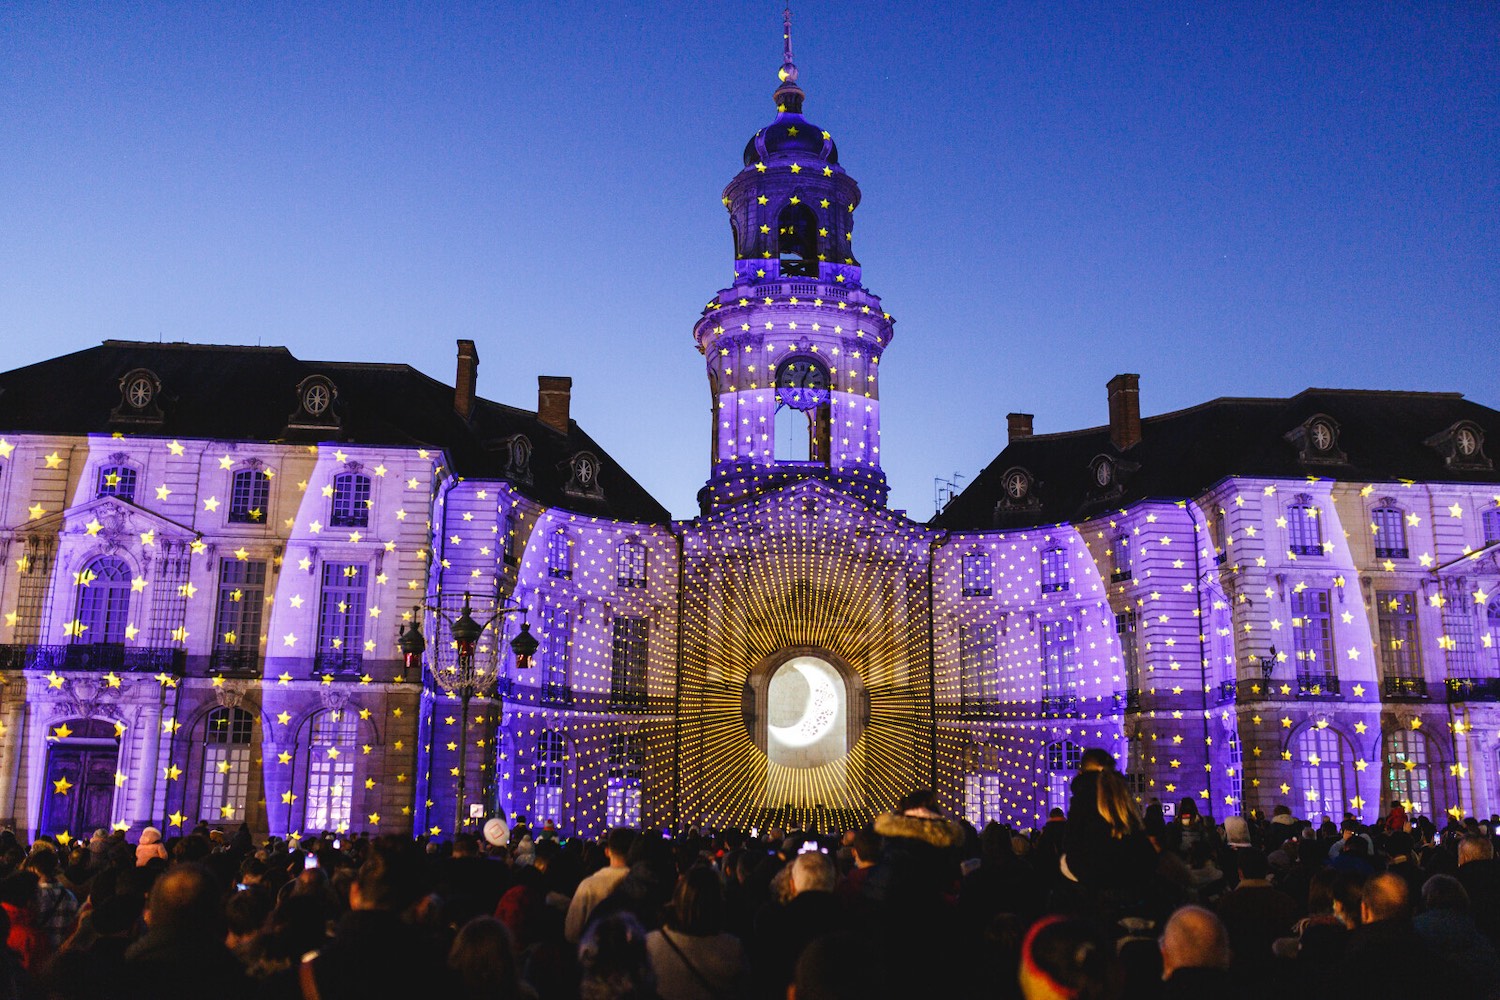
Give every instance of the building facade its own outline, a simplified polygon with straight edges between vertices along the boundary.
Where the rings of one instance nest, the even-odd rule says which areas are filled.
[[[1290,399],[1224,399],[1143,420],[1136,375],[1110,382],[1108,426],[1036,436],[1030,415],[1013,414],[1005,450],[928,524],[888,509],[881,462],[879,373],[896,323],[865,282],[852,246],[859,192],[830,134],[806,119],[788,31],[774,121],[752,137],[722,199],[732,222],[735,282],[711,299],[693,329],[709,385],[711,466],[696,518],[675,521],[569,417],[570,381],[543,376],[534,411],[476,397],[477,347],[460,340],[453,387],[399,365],[301,361],[283,349],[116,342],[0,375],[0,819],[34,834],[249,823],[256,831],[354,830],[452,835],[454,823],[518,813],[585,834],[613,825],[847,826],[922,786],[971,819],[1034,826],[1065,798],[1083,748],[1108,747],[1143,801],[1191,799],[1217,815],[1288,805],[1300,815],[1374,818],[1392,798],[1427,816],[1500,810],[1500,485],[1486,447],[1500,414],[1454,395],[1310,390]],[[498,680],[465,710],[431,671],[466,594],[481,618],[507,607],[480,645]],[[517,664],[507,642],[523,621],[540,643],[531,665]],[[416,625],[429,640],[426,660],[403,660],[397,632]]]

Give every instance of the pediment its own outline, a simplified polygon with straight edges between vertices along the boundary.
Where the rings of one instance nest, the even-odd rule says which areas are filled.
[[[146,536],[152,539],[187,543],[201,537],[194,529],[149,510],[112,496],[104,496],[25,523],[17,528],[17,533],[29,533],[71,535],[76,534],[98,536],[116,544],[132,536],[139,538]]]

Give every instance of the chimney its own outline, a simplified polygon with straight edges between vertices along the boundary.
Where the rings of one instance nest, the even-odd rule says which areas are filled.
[[[1008,433],[1008,444],[1033,436],[1033,425],[1034,415],[1026,413],[1008,413],[1007,417]]]
[[[571,377],[558,376],[538,376],[538,419],[544,425],[563,434],[568,433],[570,420]]]
[[[471,416],[475,403],[479,360],[475,343],[471,340],[460,339],[457,343],[457,365],[454,394],[454,408],[460,417],[466,420]]]
[[[1111,441],[1117,450],[1123,452],[1141,442],[1142,435],[1139,400],[1139,374],[1118,374],[1107,383]]]

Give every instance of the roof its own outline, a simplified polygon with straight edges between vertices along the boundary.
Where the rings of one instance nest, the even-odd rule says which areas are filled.
[[[509,479],[535,501],[592,516],[658,523],[668,522],[671,515],[572,420],[565,435],[539,422],[536,412],[478,398],[468,422],[453,411],[454,389],[406,365],[298,360],[286,348],[110,341],[98,346],[0,374],[0,431],[51,434],[125,433],[132,436],[278,442],[338,441],[355,444],[444,449],[456,473],[474,479]],[[158,420],[123,424],[116,415],[122,403],[121,379],[130,371],[146,368],[160,380]],[[295,427],[291,416],[299,409],[298,384],[312,375],[322,375],[335,385],[337,426]],[[599,458],[598,497],[565,489],[572,478],[571,457],[586,450]],[[523,435],[531,442],[530,483],[506,474],[511,450],[503,445],[513,435]]]
[[[1482,444],[1476,461],[1450,463],[1444,447],[1454,426],[1466,422],[1476,429],[1492,455],[1500,446],[1500,412],[1451,393],[1393,392],[1310,388],[1290,398],[1220,398],[1194,407],[1143,419],[1140,443],[1122,452],[1112,445],[1109,426],[1013,440],[930,524],[953,529],[1016,527],[1082,520],[1147,499],[1182,499],[1198,496],[1228,477],[1305,478],[1311,476],[1345,481],[1496,482],[1500,479]],[[1320,414],[1330,419],[1336,431],[1336,443],[1321,456],[1301,439],[1301,432]],[[1011,469],[1022,469],[1031,476],[1030,505],[1007,500],[1000,481]],[[1094,473],[1101,457],[1113,462],[1114,482],[1101,488]]]

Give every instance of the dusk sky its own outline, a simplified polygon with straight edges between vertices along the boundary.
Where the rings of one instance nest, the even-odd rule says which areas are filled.
[[[478,342],[482,395],[534,408],[538,373],[573,376],[573,416],[676,515],[690,515],[708,470],[708,389],[691,327],[711,294],[731,281],[732,241],[720,197],[752,132],[771,121],[780,51],[780,0],[456,4],[52,4],[0,1],[0,367],[10,369],[117,338],[284,346],[303,359],[404,362],[451,383],[456,338]],[[1225,396],[1289,395],[1309,386],[1454,391],[1500,408],[1500,4],[914,3],[796,0],[794,42],[809,119],[834,134],[843,164],[863,188],[854,241],[867,283],[898,321],[883,364],[883,456],[895,507],[931,516],[934,476],[974,475],[1004,446],[1007,411],[1034,412],[1039,434],[1103,424],[1110,376],[1137,371],[1147,416]]]

